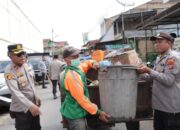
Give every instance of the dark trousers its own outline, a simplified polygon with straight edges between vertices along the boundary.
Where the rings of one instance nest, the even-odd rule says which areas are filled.
[[[53,86],[52,91],[54,96],[55,95],[57,91],[57,88],[58,80],[51,80]]]
[[[11,113],[11,117],[15,119],[15,126],[16,130],[41,130],[40,122],[40,118],[39,116],[33,117],[31,113],[29,112],[26,113],[22,112],[11,112],[10,115]]]
[[[133,121],[135,122],[131,121],[133,122],[126,122],[126,126],[127,130],[140,130],[139,125],[139,121]]]
[[[155,110],[154,113],[154,130],[180,130],[180,113],[170,113],[159,111],[160,110]]]
[[[46,73],[42,73],[42,88],[45,88],[45,85]]]

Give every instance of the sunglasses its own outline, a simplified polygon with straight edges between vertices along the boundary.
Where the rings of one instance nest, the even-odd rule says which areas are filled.
[[[14,55],[18,56],[16,57],[20,57],[23,56],[21,55],[26,56],[26,52],[22,52]]]

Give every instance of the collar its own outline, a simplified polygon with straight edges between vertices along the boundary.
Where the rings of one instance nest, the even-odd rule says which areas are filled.
[[[159,55],[158,57],[159,59],[163,59],[169,55],[171,51],[171,49],[167,50],[163,55],[164,56]]]
[[[11,65],[11,69],[13,69],[17,70],[22,67],[24,66],[24,64],[21,66],[19,66],[15,64],[12,62]]]

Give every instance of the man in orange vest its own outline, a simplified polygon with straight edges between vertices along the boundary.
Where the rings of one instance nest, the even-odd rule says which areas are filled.
[[[92,115],[99,115],[99,118],[103,121],[108,122],[108,119],[109,115],[102,111],[98,109],[97,105],[92,103],[89,99],[89,94],[88,92],[85,74],[90,68],[98,69],[98,65],[97,62],[90,60],[92,61],[86,61],[82,63],[77,67],[77,66],[73,65],[73,60],[76,60],[76,65],[78,60],[80,51],[79,50],[74,48],[75,47],[66,47],[63,53],[63,57],[68,66],[65,67],[65,71],[61,73],[60,77],[60,81],[62,86],[62,90],[66,93],[66,97],[62,105],[61,110],[62,115],[68,120],[68,123],[70,130],[87,130],[86,116],[89,112]]]

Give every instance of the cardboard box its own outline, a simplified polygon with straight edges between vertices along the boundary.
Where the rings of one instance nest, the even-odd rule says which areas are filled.
[[[138,55],[135,50],[129,50],[131,51],[126,51],[123,53],[122,54],[113,56],[114,57],[109,57],[108,60],[109,60],[114,64],[130,65],[132,65],[136,66],[140,64],[141,64],[141,60],[138,56]]]

